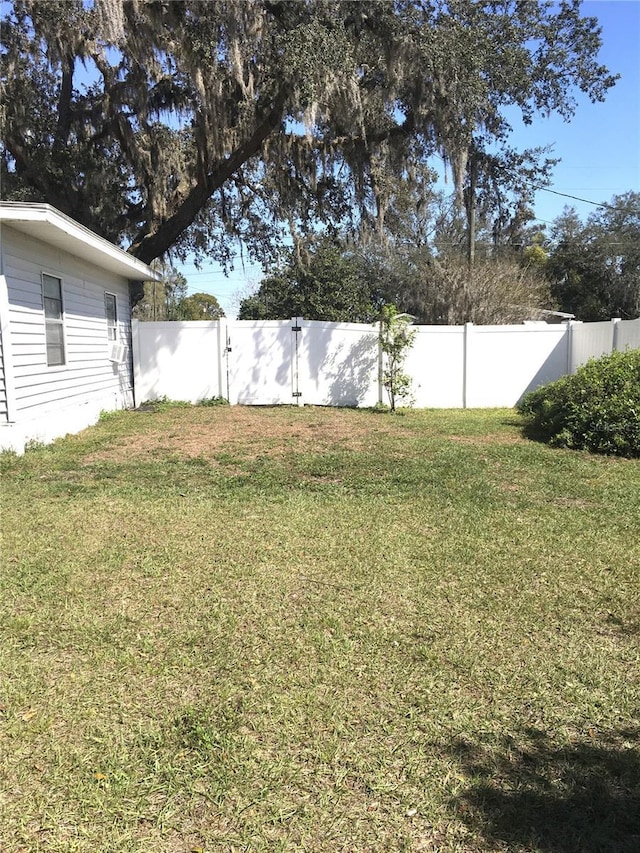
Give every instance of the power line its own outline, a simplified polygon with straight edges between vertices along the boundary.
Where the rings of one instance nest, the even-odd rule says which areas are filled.
[[[544,187],[535,187],[535,191],[543,191],[574,200],[590,204],[611,210],[632,213],[640,213],[640,209],[636,208],[630,208],[614,206],[605,203],[597,202],[548,188]]]

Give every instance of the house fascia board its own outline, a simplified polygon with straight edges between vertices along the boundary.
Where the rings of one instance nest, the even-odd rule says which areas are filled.
[[[0,224],[5,223],[17,230],[40,239],[45,242],[80,258],[98,265],[111,272],[131,280],[161,280],[161,275],[139,260],[48,204],[11,202],[1,202],[0,207]]]

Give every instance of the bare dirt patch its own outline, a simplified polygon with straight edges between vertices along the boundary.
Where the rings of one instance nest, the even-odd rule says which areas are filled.
[[[247,459],[259,456],[276,456],[291,451],[316,449],[320,452],[332,448],[362,450],[370,447],[380,433],[411,435],[410,431],[401,427],[389,417],[373,415],[364,412],[307,407],[300,409],[283,407],[265,408],[239,406],[208,408],[178,408],[160,412],[134,413],[137,418],[149,419],[142,423],[142,429],[100,451],[85,455],[83,464],[105,461],[137,460],[171,456],[184,459],[201,458],[211,461],[219,454],[226,451],[241,452]]]

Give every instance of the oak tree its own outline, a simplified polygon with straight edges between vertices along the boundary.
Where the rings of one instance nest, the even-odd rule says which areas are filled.
[[[13,0],[2,23],[2,148],[0,163],[3,197],[46,201],[148,262],[171,251],[179,258],[208,256],[228,265],[239,240],[255,259],[268,259],[285,225],[297,236],[323,224],[375,223],[382,232],[393,184],[438,152],[449,161],[459,195],[487,158],[475,154],[504,150],[510,132],[505,110],[516,106],[527,122],[538,112],[571,116],[576,105],[572,92],[577,89],[600,101],[615,80],[597,60],[601,34],[595,18],[582,16],[578,0],[563,0],[559,4],[487,0],[235,0],[214,3],[197,0]]]

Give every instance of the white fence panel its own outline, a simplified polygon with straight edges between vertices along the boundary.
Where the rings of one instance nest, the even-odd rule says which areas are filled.
[[[359,324],[335,323],[316,321],[303,321],[298,347],[299,386],[303,403],[314,405],[357,406],[374,406],[378,400],[378,327]]]
[[[294,339],[291,321],[234,321],[227,324],[228,362],[228,399],[231,404],[265,405],[290,404],[295,401],[295,377],[293,373]]]
[[[640,318],[633,320],[621,321],[617,327],[617,335],[616,348],[621,351],[628,349],[635,349],[640,348]]]
[[[220,356],[222,345],[220,323],[216,321],[146,322],[132,321],[134,360],[134,374],[136,406],[145,401],[166,397],[173,400],[183,400],[195,403],[204,398],[227,395],[221,381]]]
[[[614,325],[612,321],[588,323],[571,323],[571,357],[570,372],[574,372],[591,358],[596,358],[612,351],[614,338]]]
[[[560,377],[567,371],[567,346],[566,327],[560,325],[538,326],[473,326],[467,323],[466,360],[466,406],[471,408],[486,407],[513,407],[524,393]]]
[[[465,326],[418,326],[414,342],[405,362],[405,372],[413,377],[412,390],[415,406],[427,408],[453,408],[462,407],[464,403],[464,376]]]

